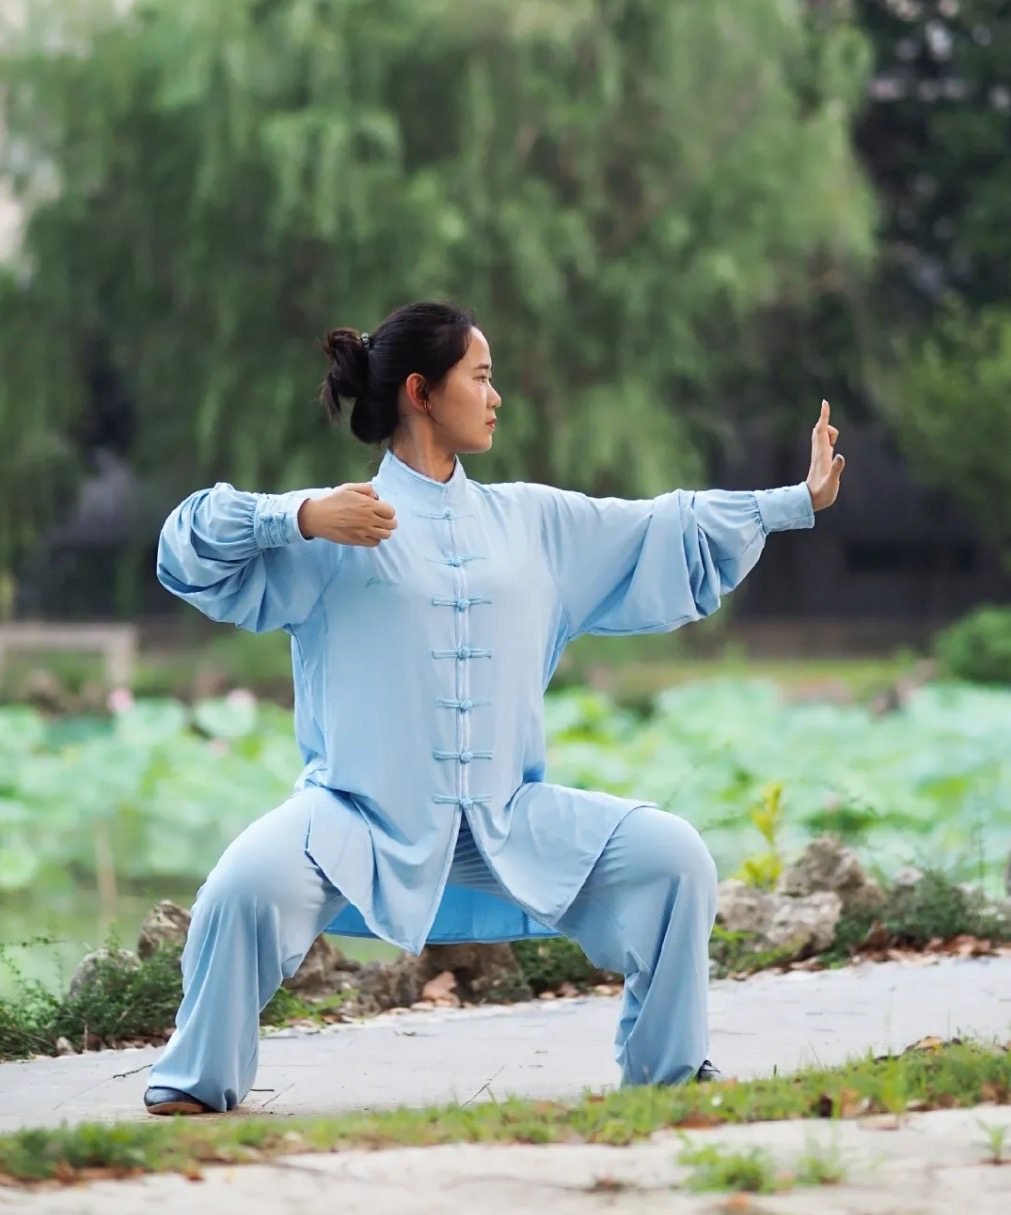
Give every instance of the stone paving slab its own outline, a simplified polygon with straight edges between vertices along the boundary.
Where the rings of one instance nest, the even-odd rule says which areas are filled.
[[[1011,1146],[1011,1109],[983,1106],[975,1111],[942,1111],[913,1115],[902,1120],[872,1119],[836,1123],[797,1121],[655,1135],[649,1140],[618,1149],[599,1145],[459,1145],[287,1157],[271,1164],[208,1168],[198,1182],[172,1175],[31,1190],[0,1190],[0,1208],[11,1215],[140,1215],[181,1209],[261,1215],[292,1211],[312,1215],[444,1215],[447,1210],[479,1210],[484,1215],[506,1215],[549,1208],[552,1214],[681,1215],[735,1211],[766,1215],[946,1215],[969,1210],[975,1215],[1006,1215],[1011,1208],[1011,1163],[998,1168],[987,1162],[987,1138],[980,1124],[1003,1129]],[[746,1151],[758,1145],[772,1156],[776,1173],[794,1172],[805,1153],[840,1162],[844,1178],[837,1186],[806,1187],[727,1203],[727,1194],[694,1194],[685,1187],[691,1169],[678,1161],[687,1143],[693,1146],[716,1143],[723,1150]]]
[[[519,1096],[563,1099],[617,1085],[611,1045],[618,1013],[617,998],[595,997],[472,1009],[391,1014],[314,1033],[288,1030],[265,1037],[255,1089],[241,1111],[283,1116]],[[723,981],[711,985],[712,1056],[725,1073],[745,1078],[790,1071],[814,1063],[833,1065],[863,1054],[898,1050],[926,1035],[1011,1038],[1011,956],[973,959],[927,958],[913,962],[866,964],[835,971],[764,973],[743,982]],[[160,1047],[0,1064],[0,1133],[30,1126],[143,1118],[142,1099],[147,1070]]]

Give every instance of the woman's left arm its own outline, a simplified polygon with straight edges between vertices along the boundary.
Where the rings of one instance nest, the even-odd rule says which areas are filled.
[[[669,631],[717,611],[722,597],[738,586],[757,563],[770,532],[813,527],[814,511],[835,502],[844,461],[832,451],[838,433],[829,423],[827,404],[812,434],[812,467],[806,482],[783,488],[753,491],[674,491],[650,500],[596,499],[577,493],[539,487],[542,539],[559,591],[568,640],[582,633],[621,634]]]

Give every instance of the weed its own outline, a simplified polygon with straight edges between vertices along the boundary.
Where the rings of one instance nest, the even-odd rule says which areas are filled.
[[[746,859],[736,876],[747,884],[765,889],[773,889],[783,870],[783,857],[779,842],[779,836],[783,821],[782,801],[784,782],[780,781],[770,785],[764,790],[761,800],[750,808],[748,817],[767,845],[767,851]]]
[[[768,1152],[760,1148],[754,1148],[746,1152],[729,1151],[713,1144],[687,1149],[679,1156],[679,1163],[687,1165],[693,1169],[686,1182],[688,1188],[695,1191],[742,1191],[765,1194],[773,1193],[783,1187],[776,1175],[774,1162]]]
[[[994,1125],[977,1118],[977,1123],[984,1132],[987,1153],[986,1162],[996,1165],[1001,1165],[1008,1162],[1004,1155],[1005,1143],[1009,1129],[1007,1125]]]
[[[842,1157],[838,1144],[820,1145],[809,1139],[805,1152],[798,1162],[795,1176],[798,1183],[805,1186],[823,1186],[839,1184],[844,1178],[845,1174]]]

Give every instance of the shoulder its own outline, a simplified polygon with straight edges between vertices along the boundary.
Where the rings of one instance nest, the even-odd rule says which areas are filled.
[[[496,504],[533,513],[541,513],[550,510],[563,500],[569,492],[546,484],[518,481],[484,484],[471,481],[471,486],[490,504]]]

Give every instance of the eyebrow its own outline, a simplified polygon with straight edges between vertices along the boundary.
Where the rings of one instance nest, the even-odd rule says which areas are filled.
[[[491,371],[493,365],[489,362],[476,365],[474,369],[476,371],[480,371],[484,370]]]

